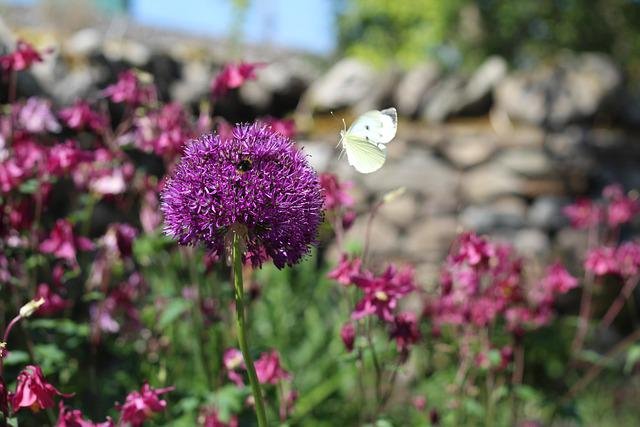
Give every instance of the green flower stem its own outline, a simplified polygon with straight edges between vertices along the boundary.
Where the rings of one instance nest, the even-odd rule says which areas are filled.
[[[242,264],[239,237],[237,233],[233,232],[232,264],[235,302],[236,304],[236,314],[238,341],[242,352],[253,394],[256,414],[259,427],[268,427],[266,419],[263,397],[258,378],[255,369],[253,361],[250,354],[246,336],[247,330],[244,313],[244,293],[242,271]]]

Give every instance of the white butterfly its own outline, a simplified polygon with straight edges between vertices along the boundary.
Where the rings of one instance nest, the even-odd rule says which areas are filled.
[[[390,142],[395,136],[397,129],[397,113],[395,108],[388,108],[380,111],[372,110],[367,112],[358,117],[348,130],[346,128],[340,132],[340,142],[347,155],[348,163],[361,173],[370,173],[379,170],[385,162],[386,158],[386,144]]]

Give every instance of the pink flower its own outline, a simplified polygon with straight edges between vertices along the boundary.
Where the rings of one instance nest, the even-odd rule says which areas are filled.
[[[0,163],[0,193],[7,193],[18,187],[22,181],[23,176],[24,177],[25,173],[24,169],[16,164],[16,160],[10,158]]]
[[[85,419],[81,411],[76,409],[67,408],[61,401],[59,404],[59,415],[56,423],[56,427],[114,427],[115,425],[109,416],[106,421],[99,423],[95,423],[89,420]]]
[[[18,411],[22,408],[29,408],[35,412],[44,409],[50,408],[54,406],[54,398],[56,395],[64,397],[71,397],[73,394],[64,394],[59,391],[52,385],[45,380],[43,373],[40,367],[36,365],[29,365],[18,375],[17,382],[16,392],[8,396],[14,413]]]
[[[340,333],[341,338],[344,344],[347,351],[352,352],[354,347],[355,335],[355,328],[352,322],[348,322],[342,326]]]
[[[202,427],[238,427],[238,420],[236,416],[231,416],[227,422],[222,421],[219,416],[218,412],[215,410],[209,410],[205,412],[204,419],[202,423]]]
[[[276,384],[282,380],[287,380],[291,378],[291,375],[281,367],[278,352],[274,350],[267,353],[262,353],[259,359],[255,361],[255,367],[259,382],[263,384]]]
[[[136,118],[135,123],[136,127],[135,142],[136,146],[142,150],[148,152],[152,152],[159,156],[172,155],[178,154],[186,141],[195,136],[187,119],[186,113],[181,105],[177,103],[168,103],[159,110],[151,112],[143,116]]]
[[[129,257],[132,255],[133,243],[138,235],[138,231],[135,228],[128,224],[122,223],[114,223],[109,226],[103,238],[103,242],[109,251],[118,254],[122,260]]]
[[[354,202],[353,198],[349,195],[348,190],[354,185],[350,182],[340,182],[335,174],[327,173],[322,173],[319,177],[321,187],[324,194],[324,210],[334,210],[342,208],[349,208],[353,206]]]
[[[399,272],[392,264],[385,271],[382,275],[377,277],[368,272],[353,277],[353,283],[365,292],[361,300],[357,303],[351,317],[355,320],[362,318],[366,316],[376,314],[382,321],[391,322],[394,320],[393,310],[396,308],[398,300],[415,289],[415,285],[413,282],[413,272],[410,268]]]
[[[489,244],[487,240],[472,232],[468,232],[461,234],[458,238],[458,251],[453,259],[455,263],[460,263],[465,262],[472,266],[480,265],[481,263],[485,264],[495,253],[492,246]]]
[[[61,311],[63,311],[70,306],[70,302],[64,299],[52,290],[49,285],[45,283],[38,284],[38,286],[35,299],[43,298],[45,302],[37,311],[37,315],[48,316],[53,315]]]
[[[64,219],[58,219],[48,238],[43,241],[39,246],[39,250],[44,253],[49,253],[60,259],[65,259],[73,263],[77,263],[76,256],[77,250],[83,250],[85,251],[93,249],[93,243],[87,238],[80,236],[75,236],[73,233],[72,224],[68,221]]]
[[[292,139],[296,134],[296,129],[294,120],[290,119],[279,119],[272,117],[268,116],[258,120],[268,126],[269,126],[277,132]]]
[[[564,294],[578,286],[578,282],[576,278],[571,275],[561,263],[557,262],[547,268],[545,277],[542,279],[543,287],[547,289],[550,294]]]
[[[42,62],[42,57],[38,51],[34,49],[32,45],[22,40],[18,40],[15,49],[12,53],[0,56],[0,67],[7,71],[20,71],[31,67],[32,63]]]
[[[603,276],[607,274],[614,274],[618,273],[618,265],[616,257],[615,249],[611,247],[599,247],[591,250],[587,253],[584,265],[586,270],[598,276]]]
[[[415,409],[419,411],[424,411],[426,408],[427,401],[426,397],[421,395],[417,395],[412,398],[412,403]]]
[[[396,340],[398,352],[403,353],[407,353],[411,345],[415,344],[420,338],[420,333],[418,327],[417,318],[415,314],[411,312],[404,312],[395,316],[390,329],[390,338]]]
[[[609,201],[607,209],[607,218],[609,226],[613,228],[631,221],[638,212],[640,207],[637,200],[629,197],[625,194],[622,187],[618,184],[608,185],[603,191],[603,194]]]
[[[46,169],[49,174],[56,176],[62,176],[75,168],[80,162],[90,160],[90,156],[89,153],[81,151],[72,140],[68,140],[64,143],[58,144],[50,148],[48,153]]]
[[[640,244],[633,242],[625,242],[616,249],[616,255],[615,257],[617,261],[619,273],[627,277],[637,275],[640,270]]]
[[[245,81],[252,80],[256,78],[255,70],[267,65],[264,63],[247,63],[241,62],[237,64],[230,63],[224,66],[222,71],[216,76],[212,83],[211,87],[212,93],[215,98],[218,98],[224,95],[231,89],[237,88],[243,85]]]
[[[21,106],[18,112],[18,122],[22,128],[31,133],[38,133],[51,132],[56,133],[60,131],[61,127],[59,123],[56,119],[51,110],[51,106],[50,101],[34,97],[30,97],[22,107]]]
[[[140,391],[134,391],[128,394],[123,405],[117,404],[116,408],[121,414],[119,423],[128,423],[133,427],[139,427],[155,413],[164,411],[168,403],[158,397],[162,394],[172,391],[175,387],[168,387],[160,389],[153,389],[148,383],[144,383]]]
[[[99,132],[106,128],[106,118],[97,112],[93,111],[88,103],[83,100],[78,100],[71,106],[63,109],[58,112],[59,116],[69,129],[88,129]]]
[[[156,98],[156,92],[153,84],[142,82],[137,73],[132,70],[127,70],[120,73],[118,77],[118,81],[104,89],[103,94],[105,96],[115,103],[125,103],[134,106],[148,103]]]
[[[8,410],[9,400],[9,396],[7,388],[3,378],[0,375],[0,412],[4,418],[7,419],[9,415]],[[4,346],[0,346],[0,358],[6,357],[6,353],[4,350]]]
[[[360,274],[362,261],[360,258],[356,257],[350,259],[348,255],[343,253],[336,268],[328,273],[327,277],[345,286],[350,285],[354,276]]]
[[[563,210],[563,212],[570,221],[572,227],[579,229],[587,229],[598,224],[602,218],[602,212],[600,207],[592,202],[590,199],[583,198],[577,200],[573,204],[566,206]]]
[[[235,348],[231,348],[226,350],[223,356],[223,363],[227,372],[227,375],[230,381],[231,381],[239,387],[245,386],[243,381],[242,376],[236,371],[239,369],[245,369],[244,359],[241,351]]]

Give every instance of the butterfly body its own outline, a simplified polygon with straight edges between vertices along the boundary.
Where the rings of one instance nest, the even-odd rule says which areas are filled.
[[[372,110],[365,113],[358,117],[350,127],[340,132],[341,142],[343,149],[346,153],[349,164],[355,168],[359,173],[369,173],[374,172],[381,168],[386,160],[386,145],[394,138],[397,128],[397,113],[395,108],[390,108],[379,111],[377,110]]]

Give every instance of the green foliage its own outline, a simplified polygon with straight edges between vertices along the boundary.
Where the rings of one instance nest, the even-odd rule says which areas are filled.
[[[515,2],[510,0],[418,0],[410,2],[387,2],[383,0],[338,0],[337,15],[340,48],[344,53],[361,57],[380,65],[389,62],[408,66],[428,58],[434,58],[454,66],[461,60],[466,64],[474,64],[491,54],[498,54],[514,62],[525,62],[545,58],[567,49],[579,51],[597,51],[610,53],[632,72],[640,67],[640,2],[629,0],[525,0]]]

